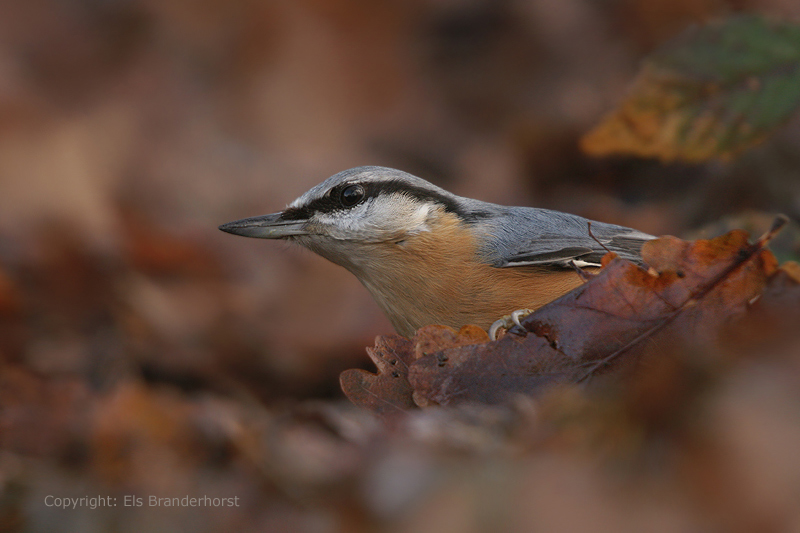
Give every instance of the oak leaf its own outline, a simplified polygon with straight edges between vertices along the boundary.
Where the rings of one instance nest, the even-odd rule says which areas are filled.
[[[408,380],[408,369],[415,361],[434,352],[440,352],[446,348],[488,342],[489,338],[487,333],[479,327],[470,325],[464,327],[458,332],[446,326],[434,325],[421,328],[412,339],[406,339],[398,335],[384,336],[377,337],[373,348],[367,348],[367,354],[379,370],[377,374],[360,369],[345,370],[340,376],[340,384],[344,393],[354,404],[382,414],[404,410],[416,406],[412,388]]]

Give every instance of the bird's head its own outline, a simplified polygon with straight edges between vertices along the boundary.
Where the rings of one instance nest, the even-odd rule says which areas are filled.
[[[431,231],[431,223],[438,218],[449,214],[462,218],[468,216],[464,199],[448,192],[424,180],[398,170],[372,166],[355,168],[338,173],[303,194],[281,212],[239,220],[222,225],[219,229],[233,234],[256,238],[292,240],[337,263],[348,267],[358,259],[358,251],[371,245],[399,245],[423,232]]]

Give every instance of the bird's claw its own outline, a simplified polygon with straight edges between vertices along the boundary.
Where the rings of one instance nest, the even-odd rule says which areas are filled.
[[[507,330],[516,325],[517,326],[522,327],[520,320],[534,311],[527,309],[519,309],[514,311],[510,315],[506,315],[494,322],[490,327],[488,333],[491,340],[497,340],[497,334],[501,328]]]

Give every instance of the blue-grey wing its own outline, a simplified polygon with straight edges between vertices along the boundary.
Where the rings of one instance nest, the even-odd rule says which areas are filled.
[[[565,268],[572,260],[579,266],[599,266],[603,256],[610,251],[625,259],[641,264],[641,246],[655,237],[630,228],[593,221],[573,215],[541,209],[525,208],[514,208],[508,215],[498,220],[492,229],[493,245],[491,252],[493,265],[497,267],[533,266]]]

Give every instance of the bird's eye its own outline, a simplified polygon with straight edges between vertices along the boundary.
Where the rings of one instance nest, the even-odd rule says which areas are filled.
[[[365,193],[364,188],[360,185],[349,185],[342,190],[340,197],[341,204],[345,207],[352,207],[359,203],[364,199]]]

